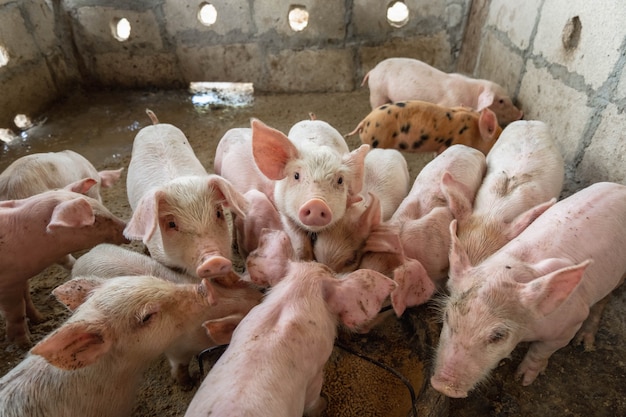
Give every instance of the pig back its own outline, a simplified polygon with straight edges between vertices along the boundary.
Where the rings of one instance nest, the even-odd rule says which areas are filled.
[[[157,124],[140,129],[134,140],[127,176],[127,191],[130,205],[133,210],[148,190],[161,186],[178,177],[187,176],[208,176],[207,171],[198,159],[183,132],[175,126],[167,124]]]

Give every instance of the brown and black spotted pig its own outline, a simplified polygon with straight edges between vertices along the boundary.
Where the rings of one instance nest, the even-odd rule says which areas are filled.
[[[362,143],[370,145],[374,148],[393,148],[408,152],[435,152],[440,153],[453,144],[463,144],[478,149],[486,155],[497,140],[502,130],[494,113],[488,109],[484,109],[480,112],[475,112],[468,108],[460,107],[448,108],[424,101],[412,100],[382,105],[370,112],[348,136],[359,133]]]

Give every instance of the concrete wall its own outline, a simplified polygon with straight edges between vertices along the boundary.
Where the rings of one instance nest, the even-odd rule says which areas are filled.
[[[626,8],[623,0],[607,0],[599,3],[582,0],[527,0],[523,2],[513,2],[506,0],[474,0],[464,44],[458,60],[457,70],[499,82],[513,92],[525,113],[525,119],[539,119],[548,123],[559,143],[567,164],[566,195],[597,181],[612,181],[626,184],[626,72],[624,68],[626,61]]]
[[[596,181],[609,180],[626,184],[626,119],[623,113],[626,106],[626,11],[622,0],[604,0],[601,5],[583,0],[529,0],[521,2],[502,0],[405,0],[410,12],[408,24],[394,29],[386,20],[386,9],[391,2],[379,0],[205,0],[217,8],[217,21],[211,26],[203,26],[196,17],[203,0],[0,0],[0,44],[10,57],[9,64],[0,68],[0,128],[13,127],[13,117],[20,112],[32,116],[75,87],[185,87],[191,81],[252,81],[256,90],[278,92],[349,91],[358,88],[363,75],[382,59],[393,56],[406,56],[420,59],[446,71],[459,71],[498,82],[511,91],[528,118],[548,122],[557,138],[567,162],[566,194]],[[305,6],[310,15],[308,27],[299,33],[289,27],[287,14],[293,5]],[[131,37],[122,43],[112,36],[111,23],[124,16],[131,22]]]
[[[380,60],[392,56],[408,56],[421,59],[446,70],[452,69],[460,48],[471,0],[405,0],[410,12],[408,24],[400,28],[391,27],[385,14],[391,1],[369,0],[322,1],[316,0],[67,0],[0,0],[0,46],[7,48],[12,59],[8,66],[0,68],[0,86],[12,89],[12,94],[1,98],[0,127],[10,127],[14,114],[35,112],[73,85],[135,88],[152,87],[167,88],[186,87],[190,81],[220,81],[253,82],[255,90],[279,92],[349,91],[358,87],[364,74]],[[287,14],[293,5],[304,6],[309,14],[309,25],[299,33],[290,29]],[[112,22],[124,17],[131,23],[131,36],[121,43],[112,34]],[[217,20],[212,26],[204,26],[197,18],[200,5],[208,2],[217,9]]]

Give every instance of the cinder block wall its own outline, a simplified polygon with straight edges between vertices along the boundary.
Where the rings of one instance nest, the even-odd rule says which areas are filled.
[[[525,118],[542,120],[550,124],[567,162],[566,195],[596,181],[613,181],[626,184],[626,118],[623,111],[626,107],[626,9],[622,0],[606,0],[598,4],[584,0],[529,0],[517,3],[506,0],[405,0],[410,12],[408,24],[398,29],[389,25],[385,13],[391,2],[379,0],[291,0],[0,0],[0,61],[7,54],[9,63],[0,67],[0,128],[13,128],[13,117],[21,113],[33,116],[76,87],[168,88],[185,86],[191,81],[222,81],[253,82],[256,90],[277,92],[348,91],[358,88],[363,75],[384,57],[405,56],[421,59],[443,70],[462,72],[496,81],[509,89],[525,112]],[[288,11],[295,5],[304,6],[309,13],[308,27],[297,33],[288,26]],[[124,16],[131,24],[131,37],[122,43],[112,35],[111,23]],[[203,26],[196,17],[201,3],[214,4],[218,18],[212,26]]]
[[[581,0],[528,0],[521,2],[502,0],[474,0],[462,49],[458,61],[457,70],[482,78],[490,78],[506,86],[514,95],[525,112],[525,119],[539,119],[548,123],[559,143],[567,165],[565,193],[569,194],[594,182],[611,181],[626,184],[626,73],[626,3],[622,0],[606,0],[598,3]]]
[[[0,0],[0,46],[6,49],[10,58],[8,65],[0,68],[0,85],[5,93],[0,96],[0,128],[12,127],[15,114],[37,112],[60,95],[78,85],[90,87],[112,86],[127,88],[157,87],[162,88],[186,87],[190,81],[218,81],[253,82],[256,91],[299,92],[350,91],[358,87],[365,72],[382,59],[393,56],[408,56],[421,59],[446,70],[452,70],[460,47],[471,0],[406,0],[410,15],[407,24],[400,28],[391,27],[385,14],[391,1],[369,0],[326,1],[320,0],[39,0]],[[298,33],[289,27],[288,16],[291,6],[305,7],[309,14],[308,26]],[[112,24],[121,17],[129,20],[132,32],[128,40],[120,42],[112,34]],[[198,20],[198,11],[203,3],[211,3],[218,13],[214,25],[206,26]]]

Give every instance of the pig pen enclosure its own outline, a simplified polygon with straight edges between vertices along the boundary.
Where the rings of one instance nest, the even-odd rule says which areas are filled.
[[[604,2],[600,7],[584,1],[538,0],[514,3],[502,0],[313,1],[192,1],[0,0],[0,128],[6,128],[0,170],[24,154],[72,149],[82,154],[99,169],[128,168],[132,142],[138,130],[150,124],[144,109],[152,109],[162,122],[174,124],[184,132],[200,161],[212,173],[216,145],[228,128],[248,127],[252,116],[284,132],[311,113],[346,134],[370,111],[367,86],[359,86],[364,75],[382,59],[400,56],[419,59],[447,72],[457,71],[498,82],[510,92],[528,120],[542,120],[549,125],[564,157],[566,170],[563,198],[594,182],[611,181],[626,184],[626,119],[623,114],[626,103],[626,29],[623,25],[626,9],[618,0]],[[368,334],[339,333],[339,344],[385,364],[404,376],[415,393],[418,416],[626,416],[626,364],[625,291],[617,289],[603,316],[594,352],[568,345],[551,356],[547,371],[526,388],[513,375],[528,346],[522,343],[466,399],[449,399],[431,388],[429,378],[440,327],[437,310],[432,302],[407,310],[401,318],[390,317]],[[328,401],[325,416],[411,416],[410,390],[398,376],[337,346],[326,366],[323,394]],[[182,416],[197,387],[186,391],[171,380],[167,362],[163,357],[147,371],[132,416]],[[59,326],[69,314],[49,293],[70,275],[56,264],[30,280],[34,302],[47,319],[31,327],[34,343]],[[199,81],[249,83],[241,86],[253,99],[203,93],[189,88],[189,83]],[[120,182],[102,192],[105,205],[124,220],[131,217],[123,173]],[[3,376],[27,354],[3,340],[0,344],[0,372]],[[412,180],[434,155],[405,153]],[[387,14],[405,4],[408,15]],[[359,145],[358,136],[347,138],[351,150]],[[217,359],[218,351],[205,360],[206,369]],[[198,363],[192,363],[192,372],[198,376]],[[5,333],[4,321],[0,319],[0,332]],[[136,243],[126,246],[141,251]]]

